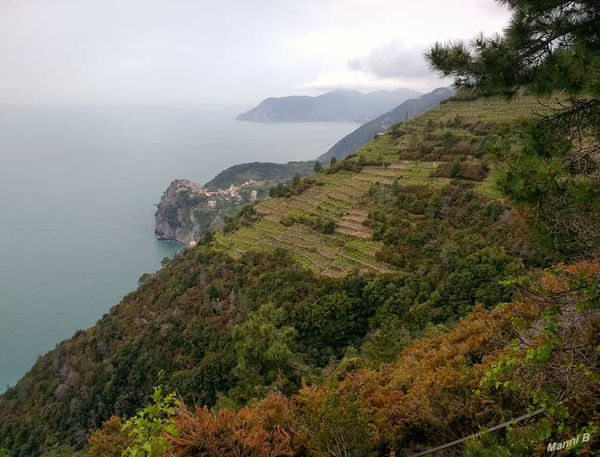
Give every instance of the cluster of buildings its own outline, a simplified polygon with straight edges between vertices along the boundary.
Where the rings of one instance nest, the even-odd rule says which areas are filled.
[[[251,185],[257,181],[251,180],[245,182],[239,186],[234,186],[232,183],[228,189],[219,189],[215,191],[210,191],[203,187],[200,188],[200,193],[208,197],[218,196],[227,198],[227,200],[231,198],[237,200],[241,200],[240,191],[244,186]],[[217,208],[217,200],[208,200],[208,208]],[[250,198],[252,201],[256,200],[258,195],[256,190],[252,190],[250,194]]]

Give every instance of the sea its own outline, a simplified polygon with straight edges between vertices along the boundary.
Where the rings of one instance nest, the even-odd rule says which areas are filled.
[[[143,273],[156,271],[164,257],[171,257],[182,247],[175,243],[156,240],[154,233],[154,211],[162,193],[173,179],[184,178],[204,184],[220,171],[234,164],[255,161],[283,162],[314,159],[359,125],[349,123],[259,123],[235,121],[235,115],[248,107],[164,106],[147,105],[59,106],[21,106],[0,106],[0,392],[11,386],[30,369],[37,358],[77,331],[91,326],[128,292],[136,288],[138,279]]]

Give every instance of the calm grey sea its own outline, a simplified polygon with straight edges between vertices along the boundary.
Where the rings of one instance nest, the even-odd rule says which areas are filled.
[[[46,352],[79,329],[90,326],[120,300],[124,294],[135,288],[141,273],[156,271],[163,257],[173,255],[179,247],[175,244],[157,241],[153,233],[154,204],[158,202],[162,192],[174,178],[186,178],[203,183],[228,166],[241,162],[258,161],[281,162],[314,158],[358,126],[348,123],[287,123],[269,124],[238,122],[232,119],[240,109],[212,109],[189,107],[114,106],[94,107],[0,107],[0,392],[17,381],[33,364],[37,356]]]

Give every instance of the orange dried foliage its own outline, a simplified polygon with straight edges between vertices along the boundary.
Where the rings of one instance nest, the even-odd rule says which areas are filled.
[[[89,439],[90,454],[96,457],[121,457],[124,450],[129,446],[133,444],[133,439],[125,432],[121,431],[123,424],[122,420],[118,416],[113,416],[105,422],[101,428],[92,432]]]
[[[215,412],[205,407],[201,408],[196,406],[194,413],[185,408],[178,409],[174,420],[179,435],[168,437],[176,454],[182,456],[233,457],[269,457],[290,456],[294,454],[294,433],[293,413],[289,400],[279,394],[270,394],[263,400],[241,410],[237,413],[226,409]]]
[[[396,449],[407,446],[414,451],[424,442],[443,442],[467,435],[482,426],[507,420],[526,406],[505,399],[473,394],[484,374],[508,349],[512,339],[523,333],[513,322],[515,318],[530,325],[536,322],[547,304],[543,294],[524,294],[524,300],[501,305],[490,312],[477,305],[470,316],[461,320],[451,331],[415,341],[401,353],[395,362],[383,365],[378,370],[364,369],[349,373],[339,384],[302,387],[290,401],[281,395],[272,394],[237,413],[225,410],[216,413],[205,408],[196,408],[195,414],[185,409],[178,412],[175,422],[181,436],[171,438],[175,450],[184,456],[251,456],[270,457],[296,455],[307,438],[306,420],[313,414],[319,415],[331,394],[339,396],[342,405],[353,402],[367,415],[370,440],[379,449]],[[562,268],[571,274],[583,273],[600,277],[600,259],[585,261]],[[557,290],[566,290],[568,283],[561,275],[544,275],[539,284]]]

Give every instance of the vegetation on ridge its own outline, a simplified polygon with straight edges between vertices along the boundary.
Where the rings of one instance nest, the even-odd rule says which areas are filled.
[[[598,388],[599,355],[597,351],[600,297],[596,288],[600,275],[600,264],[594,260],[547,273],[534,286],[522,289],[521,300],[503,305],[490,312],[478,307],[449,332],[434,332],[403,350],[397,360],[374,369],[365,369],[351,354],[346,357],[328,384],[304,386],[291,399],[275,391],[239,410],[197,408],[190,410],[182,405],[171,415],[176,433],[163,429],[164,435],[171,445],[170,452],[182,456],[217,455],[269,456],[274,455],[357,456],[421,451],[429,443],[447,442],[519,415],[531,404],[545,407],[551,416],[509,431],[510,450],[497,444],[490,454],[488,436],[467,443],[464,455],[537,455],[545,452],[545,441],[586,430],[592,433],[599,431],[589,424],[596,420],[600,403]],[[94,443],[117,439],[109,423],[94,434]],[[98,453],[92,444],[92,455],[117,455],[124,448],[115,448],[112,454]],[[591,455],[597,447],[596,437],[583,455]]]
[[[260,202],[231,220],[231,229],[204,238],[200,245],[185,250],[128,296],[95,326],[77,334],[40,359],[30,372],[0,399],[0,442],[15,457],[83,448],[94,457],[127,455],[363,457],[369,455],[406,455],[471,434],[540,407],[544,414],[501,433],[485,435],[448,451],[448,455],[535,456],[543,454],[549,441],[562,441],[585,431],[593,437],[576,450],[583,456],[599,452],[600,402],[600,266],[598,259],[599,196],[597,78],[598,15],[587,2],[531,2],[506,1],[515,14],[506,38],[477,41],[473,54],[463,46],[435,46],[430,55],[433,64],[472,90],[389,131],[307,181],[297,181],[291,194]],[[477,99],[477,89],[487,95],[493,86],[510,95],[544,82],[543,92],[566,91],[540,105],[535,98],[520,96],[511,102],[498,98]],[[530,54],[532,39],[547,32],[560,44],[556,53]],[[506,55],[516,74],[494,74]],[[332,219],[335,231],[315,230],[314,221]],[[185,403],[174,408],[165,392],[174,392]],[[561,63],[577,58],[576,66],[561,68]],[[164,385],[151,401],[152,386]]]
[[[442,115],[432,130],[446,131],[446,118],[453,119],[458,109],[468,121],[470,102],[455,102],[443,106],[406,126],[407,134],[396,139],[390,132],[342,163],[355,163],[359,172],[318,173],[313,184],[299,194],[261,202],[232,219],[228,230],[177,256],[89,330],[82,331],[39,360],[34,369],[2,397],[0,441],[17,456],[29,456],[60,443],[82,447],[90,429],[97,428],[112,415],[130,417],[147,401],[153,386],[162,383],[189,404],[237,408],[274,391],[292,396],[306,382],[312,385],[360,366],[377,368],[381,362],[391,362],[413,338],[450,327],[479,301],[489,307],[511,298],[511,289],[497,283],[546,261],[547,256],[529,238],[525,222],[507,204],[487,194],[488,182],[457,182],[432,176],[436,169],[433,162],[398,162],[398,156],[417,134],[417,149],[427,117]],[[339,265],[349,273],[324,277],[296,262],[304,252],[312,258],[331,252],[345,261]],[[294,206],[337,222],[335,234],[320,233],[294,219],[288,227],[280,221]],[[271,239],[273,230],[282,233],[280,246],[270,247],[251,237],[263,232]],[[345,217],[347,227],[375,237],[371,240],[340,232]],[[515,109],[499,102],[492,109],[509,119]],[[356,213],[359,221],[343,214],[355,205],[366,208],[367,213]],[[255,245],[234,250],[232,242],[246,239]],[[387,162],[387,167],[365,164]],[[378,267],[390,272],[382,277]],[[308,250],[313,241],[318,249]],[[405,217],[409,225],[398,224]]]

